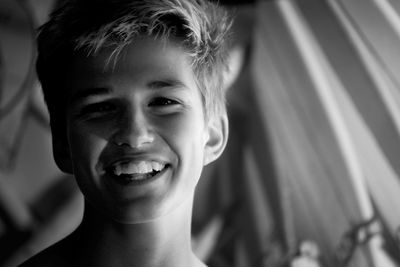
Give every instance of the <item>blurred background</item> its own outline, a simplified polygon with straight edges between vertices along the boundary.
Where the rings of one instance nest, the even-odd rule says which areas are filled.
[[[233,39],[230,55],[230,69],[226,81],[230,127],[229,144],[221,159],[207,167],[198,186],[193,217],[193,246],[197,254],[206,262],[228,267],[268,267],[272,266],[311,267],[319,266],[388,267],[400,266],[400,74],[400,2],[396,0],[264,0],[246,1],[220,0],[235,16]],[[36,48],[34,43],[35,29],[45,21],[58,0],[0,0],[0,266],[14,266],[71,232],[80,221],[82,213],[82,197],[73,178],[60,172],[53,161],[48,118],[34,69]]]

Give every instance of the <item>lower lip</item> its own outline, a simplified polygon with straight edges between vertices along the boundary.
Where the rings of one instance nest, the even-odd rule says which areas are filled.
[[[156,175],[149,177],[151,178],[139,179],[132,179],[125,177],[120,177],[113,174],[109,174],[109,175],[112,179],[114,181],[121,185],[126,186],[138,186],[147,184],[152,182],[160,178],[168,170],[169,166],[165,166],[165,167],[160,173],[159,171]]]

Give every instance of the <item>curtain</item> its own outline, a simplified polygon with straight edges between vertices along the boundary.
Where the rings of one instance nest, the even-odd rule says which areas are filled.
[[[257,19],[253,40],[249,66],[252,85],[247,86],[246,124],[241,127],[245,129],[245,142],[241,141],[243,171],[240,175],[245,205],[242,216],[251,230],[243,231],[248,257],[247,266],[280,266],[293,264],[303,243],[316,246],[315,261],[322,266],[373,266],[380,267],[399,266],[400,193],[399,168],[400,151],[399,120],[399,77],[396,73],[400,68],[400,26],[399,5],[396,1],[316,0],[278,0],[274,1],[260,1],[257,5]]]

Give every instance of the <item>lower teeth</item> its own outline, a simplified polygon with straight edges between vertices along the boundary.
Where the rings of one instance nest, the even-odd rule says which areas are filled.
[[[145,180],[150,178],[154,176],[158,173],[157,171],[153,171],[153,172],[146,174],[122,174],[117,177],[130,181],[134,181]]]

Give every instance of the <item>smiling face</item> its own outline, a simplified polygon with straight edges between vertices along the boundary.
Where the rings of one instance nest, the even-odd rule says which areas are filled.
[[[164,42],[148,38],[140,38],[125,48],[115,63],[107,64],[111,53],[107,49],[92,57],[77,57],[67,78],[68,94],[66,115],[67,127],[67,140],[54,135],[55,153],[56,160],[63,170],[74,174],[87,202],[97,210],[119,222],[136,223],[153,220],[169,212],[186,200],[192,198],[203,166],[218,157],[226,143],[226,120],[216,120],[223,123],[212,123],[205,121],[202,101],[188,57],[182,48],[172,41]]]

